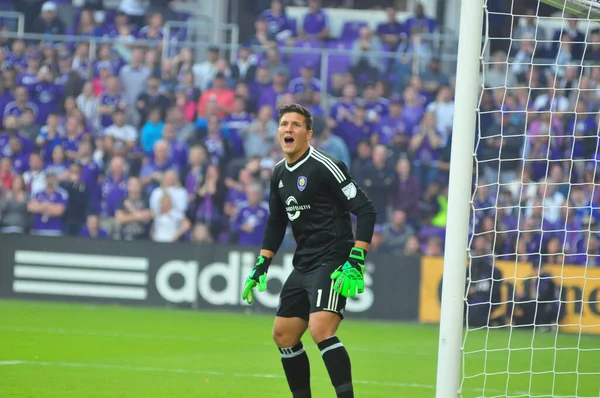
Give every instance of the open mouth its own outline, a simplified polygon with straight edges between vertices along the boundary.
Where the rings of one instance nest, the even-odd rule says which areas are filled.
[[[284,138],[284,142],[287,144],[290,144],[294,142],[294,138],[289,136]]]

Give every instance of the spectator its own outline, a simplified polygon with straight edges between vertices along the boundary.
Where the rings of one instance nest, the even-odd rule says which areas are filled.
[[[424,254],[425,256],[434,257],[443,257],[443,248],[444,244],[441,238],[437,236],[432,236],[427,239]]]
[[[395,51],[399,43],[402,38],[403,30],[404,30],[402,25],[397,19],[397,10],[393,7],[387,7],[385,11],[386,11],[387,21],[378,25],[376,33],[383,44],[384,44],[388,47],[390,51]]]
[[[27,88],[23,86],[17,86],[14,90],[14,101],[9,102],[4,109],[4,116],[5,120],[8,116],[14,116],[18,118],[22,115],[26,108],[32,109],[37,118],[39,110],[36,104],[29,100],[29,96]]]
[[[68,194],[62,189],[57,186],[57,179],[55,173],[49,172],[45,174],[46,182],[44,190],[32,196],[32,200],[28,202],[27,209],[34,217],[31,233],[35,235],[58,236],[63,235],[64,226],[63,221],[63,217],[68,201]]]
[[[211,236],[208,227],[202,223],[198,223],[194,225],[192,233],[192,242],[198,244],[212,244],[213,240]]]
[[[196,190],[195,206],[192,210],[196,222],[202,222],[210,229],[213,239],[219,236],[224,221],[223,216],[223,208],[226,194],[227,194],[226,188],[220,176],[219,168],[215,165],[210,165],[207,169],[204,183]]]
[[[489,326],[490,319],[490,315],[496,307],[500,305],[501,300],[500,291],[502,280],[502,272],[487,259],[482,257],[472,259],[469,274],[467,278],[467,302],[468,310],[466,313],[466,322],[469,327],[482,327]]]
[[[30,193],[31,197],[35,197],[39,194],[43,193],[46,188],[46,178],[45,173],[43,169],[43,163],[42,159],[40,155],[36,153],[32,153],[29,157],[29,170],[23,174],[24,181]]]
[[[12,161],[10,157],[2,157],[0,160],[0,199],[4,191],[9,191],[12,187],[13,179],[15,176],[12,171]]]
[[[127,104],[135,104],[143,91],[150,76],[151,72],[148,67],[143,64],[144,60],[144,50],[140,47],[133,47],[131,54],[131,60],[129,64],[122,67],[119,73],[119,77],[120,83],[123,88],[124,99]]]
[[[540,268],[534,264],[532,275],[523,281],[523,291],[517,297],[516,307],[522,311],[516,315],[514,320],[516,325],[528,327],[537,327],[539,331],[548,331],[555,328],[560,318],[560,299],[557,293],[557,287],[553,277],[545,270],[543,264]]]
[[[102,37],[102,30],[97,24],[94,18],[93,11],[86,9],[81,11],[79,18],[79,22],[76,29],[76,35],[81,36]]]
[[[98,214],[88,214],[85,225],[80,231],[78,236],[87,238],[96,239],[105,239],[109,238],[108,232],[100,227],[100,220]]]
[[[125,111],[127,104],[126,98],[121,91],[120,85],[118,79],[115,77],[110,77],[107,84],[107,88],[100,96],[98,100],[99,102],[98,112],[100,116],[100,126],[107,129],[112,123],[112,114],[118,109]]]
[[[404,26],[406,35],[416,32],[414,31],[425,33],[434,33],[437,27],[435,20],[426,16],[423,5],[420,3],[415,4],[415,14],[411,17],[406,20]]]
[[[372,31],[368,26],[360,27],[359,36],[354,42],[352,46],[352,57],[350,71],[356,81],[365,83],[377,80],[378,75],[384,72],[385,64],[379,55],[383,50],[383,46],[379,37],[373,35]]]
[[[373,148],[372,163],[366,169],[362,175],[362,181],[357,181],[363,188],[377,210],[377,223],[382,224],[387,221],[387,208],[389,200],[389,193],[391,190],[393,179],[393,170],[390,166],[390,161],[387,154],[387,148],[382,145],[378,145]]]
[[[393,210],[391,221],[383,226],[383,244],[380,249],[381,252],[385,252],[398,257],[402,256],[404,254],[408,239],[416,233],[411,226],[406,224],[407,218],[407,214],[402,210]]]
[[[122,199],[120,204],[115,213],[116,220],[119,225],[119,237],[124,240],[129,241],[141,239],[148,236],[148,226],[153,217],[152,212],[149,208],[149,204],[143,193],[142,184],[140,179],[136,177],[130,177],[127,184],[127,195]]]
[[[64,215],[64,231],[71,236],[79,236],[82,228],[86,222],[86,218],[90,209],[90,193],[87,186],[81,179],[81,166],[75,163],[69,166],[68,171],[67,178],[58,185],[68,194],[68,203]]]
[[[247,202],[242,203],[237,210],[235,219],[232,224],[232,232],[237,233],[237,239],[236,243],[242,245],[260,246],[264,233],[269,212],[268,206],[264,201],[264,194],[260,185],[254,184],[248,187],[246,192]]]
[[[342,97],[331,104],[329,116],[327,120],[328,126],[333,129],[333,133],[338,135],[338,128],[339,124],[345,121],[351,121],[352,119],[357,99],[357,87],[353,84],[345,85],[342,91]]]
[[[132,151],[137,144],[138,134],[136,128],[126,123],[125,111],[118,109],[112,115],[113,124],[104,130],[104,134],[113,137],[116,145],[121,145],[127,148],[128,151]]]
[[[401,116],[404,122],[406,128],[406,132],[409,136],[413,136],[415,130],[420,123],[425,113],[423,101],[419,98],[417,90],[413,87],[409,86],[404,91],[403,95],[404,105]]]
[[[248,165],[240,170],[239,169],[237,182],[231,178],[226,178],[225,183],[229,189],[225,198],[224,211],[225,215],[233,219],[236,215],[243,203],[247,202],[247,198],[246,194],[250,186],[255,183]]]
[[[407,256],[417,256],[421,255],[421,245],[419,239],[416,235],[411,235],[408,239],[405,246],[404,255]]]
[[[164,35],[163,28],[163,17],[159,12],[155,12],[148,15],[148,25],[142,27],[139,31],[137,37],[144,40],[158,41],[162,40]]]
[[[273,119],[273,115],[272,108],[265,104],[260,110],[256,119],[243,134],[244,138],[244,151],[247,158],[258,156],[263,157],[267,155],[275,144],[275,139],[278,129],[277,124]]]
[[[254,119],[246,112],[246,107],[244,99],[236,95],[231,113],[224,118],[222,125],[231,150],[230,155],[235,158],[243,158],[245,154],[243,138]]]
[[[214,77],[213,88],[206,91],[201,95],[198,105],[198,115],[203,117],[206,113],[207,103],[212,102],[217,104],[219,118],[224,118],[226,114],[230,113],[235,99],[235,93],[226,86],[226,78],[224,74],[219,73]]]
[[[328,39],[330,34],[329,29],[329,19],[325,11],[321,7],[321,0],[308,0],[309,11],[305,16],[299,34],[299,39],[320,40],[324,40]]]
[[[321,129],[314,129],[313,137],[317,139],[317,147],[323,151],[338,159],[344,163],[350,171],[351,165],[351,157],[348,148],[343,140],[339,136],[332,134],[331,129],[324,125]]]
[[[188,197],[186,189],[182,187],[179,181],[178,174],[173,170],[167,170],[164,174],[162,180],[161,185],[153,190],[150,196],[149,203],[150,208],[153,213],[156,214],[160,213],[160,209],[162,197],[167,194],[170,195],[172,207],[181,212],[185,212],[188,206]]]
[[[277,41],[281,41],[286,40],[294,36],[296,28],[293,26],[286,13],[284,2],[281,0],[272,0],[270,9],[265,10],[261,15],[267,23],[269,33],[274,36]]]
[[[439,157],[440,153],[439,149],[442,143],[443,137],[437,130],[436,125],[435,113],[431,112],[427,112],[424,116],[419,127],[414,130],[414,134],[410,142],[409,149],[413,159],[414,174],[418,177],[424,186],[428,185],[437,178],[438,174],[437,161]]]
[[[28,202],[30,198],[26,190],[25,182],[20,175],[15,175],[11,180],[11,187],[4,186],[5,190],[0,190],[0,233],[16,233],[23,234],[28,232],[29,224]],[[0,160],[0,179],[2,175],[2,165],[5,164],[4,158]]]
[[[360,141],[365,140],[370,141],[372,136],[376,130],[376,126],[367,120],[367,112],[365,102],[357,102],[354,109],[354,114],[351,120],[346,119],[338,124],[337,134],[342,138],[347,145],[352,156],[355,156],[358,150],[358,145]]]
[[[423,85],[424,90],[431,94],[436,93],[441,86],[449,86],[451,82],[450,77],[441,70],[441,58],[437,55],[434,54],[431,58],[428,67],[420,75]]]
[[[18,74],[17,79],[17,84],[26,88],[30,96],[33,94],[33,90],[35,86],[38,82],[38,74],[40,69],[40,65],[41,59],[39,53],[35,52],[27,55],[25,57],[27,65],[26,69],[22,71]]]
[[[81,110],[86,118],[94,129],[99,129],[99,118],[98,109],[99,103],[98,99],[94,94],[94,87],[92,82],[86,82],[83,87],[82,93],[76,98],[76,103],[77,107]]]
[[[500,50],[495,52],[489,66],[488,70],[485,75],[484,85],[488,88],[499,88],[506,87],[513,88],[517,86],[516,76],[507,72],[507,54]]]
[[[21,174],[28,170],[29,162],[29,154],[23,150],[23,146],[21,142],[18,137],[14,136],[9,139],[8,147],[8,151],[9,157],[11,161],[13,171]]]
[[[64,147],[59,145],[54,148],[52,152],[52,158],[51,162],[46,163],[45,168],[46,173],[51,171],[57,176],[57,180],[60,182],[68,178],[69,171],[69,161],[67,160],[65,151]]]
[[[239,50],[237,59],[231,68],[231,74],[233,78],[237,81],[243,81],[248,83],[254,81],[255,76],[256,72],[256,65],[252,56],[252,52],[251,48],[247,45],[242,45]]]
[[[115,230],[114,219],[115,212],[121,202],[122,198],[126,196],[127,188],[126,162],[124,158],[120,156],[116,156],[111,159],[108,173],[100,184],[100,210],[99,214],[101,218],[101,226],[112,236]]]
[[[269,27],[266,20],[264,16],[259,16],[256,20],[254,25],[255,33],[248,42],[248,45],[252,46],[261,47],[267,47],[276,41],[276,36],[269,31]]]
[[[139,29],[144,26],[146,13],[147,12],[145,4],[142,0],[121,0],[119,5],[118,10],[128,17],[129,21]]]
[[[146,90],[139,95],[136,102],[136,106],[140,119],[140,125],[143,125],[147,120],[149,111],[153,109],[160,109],[160,120],[164,120],[166,115],[166,111],[171,105],[171,100],[164,94],[159,91],[161,83],[160,77],[155,76],[150,76],[147,81]]]
[[[442,136],[441,148],[445,147],[448,141],[448,138],[452,130],[454,115],[454,102],[452,98],[452,94],[449,87],[445,86],[440,86],[434,102],[430,103],[427,107],[427,112],[434,112],[436,123],[436,129]],[[511,119],[508,116],[507,119]]]
[[[174,242],[179,240],[188,232],[191,227],[191,223],[187,219],[182,211],[175,208],[173,206],[172,200],[169,194],[164,194],[161,199],[159,212],[154,214],[154,221],[151,233],[151,238],[156,242]]]
[[[395,188],[392,194],[392,206],[394,210],[403,210],[407,216],[410,223],[417,225],[420,217],[419,212],[419,203],[421,196],[422,188],[420,180],[411,174],[411,162],[405,157],[401,157],[396,164],[396,174],[393,185]]]
[[[259,97],[258,104],[259,109],[266,105],[270,106],[273,109],[278,109],[278,99],[288,92],[288,84],[287,80],[288,76],[285,74],[284,70],[279,70],[273,77],[273,81],[263,87],[260,91]]]
[[[157,142],[162,139],[162,132],[164,127],[164,123],[161,118],[161,108],[151,108],[148,112],[148,119],[144,124],[141,129],[141,138],[140,142],[142,148],[146,154],[146,155],[150,155]]]
[[[188,203],[192,203],[195,198],[196,191],[204,180],[204,176],[208,165],[208,155],[205,147],[201,146],[192,146],[189,151],[187,173],[185,176],[184,183],[186,189],[188,193]]]
[[[65,35],[65,26],[63,22],[57,14],[57,4],[51,1],[47,1],[42,5],[41,14],[35,22],[33,26],[33,33],[48,35]]]
[[[208,48],[206,56],[206,61],[194,65],[192,69],[194,76],[194,80],[198,88],[203,92],[208,90],[210,82],[212,82],[217,72],[216,65],[219,58],[219,48],[212,46]]]

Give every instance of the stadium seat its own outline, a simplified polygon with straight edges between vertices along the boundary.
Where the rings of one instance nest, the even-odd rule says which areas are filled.
[[[315,76],[318,76],[320,71],[321,56],[321,52],[307,52],[299,51],[289,55],[289,62],[291,70],[291,74],[290,78],[294,78],[300,76],[300,66],[309,63],[317,66],[315,72]],[[323,42],[316,40],[298,40],[294,45],[294,49],[311,49],[315,50],[323,48]]]
[[[332,81],[331,78],[334,74],[343,74],[347,72],[350,66],[351,60],[351,55],[349,51],[352,47],[352,41],[347,41],[340,40],[338,41],[332,41],[328,42],[326,46],[328,50],[345,50],[345,53],[338,53],[329,55],[328,60],[328,81],[330,85]]]
[[[340,36],[340,40],[349,41],[353,41],[359,37],[359,33],[361,28],[369,25],[363,21],[346,21],[342,27],[342,31]]]

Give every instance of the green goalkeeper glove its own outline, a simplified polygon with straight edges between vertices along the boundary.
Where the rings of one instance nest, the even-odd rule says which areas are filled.
[[[253,288],[258,285],[258,291],[261,292],[265,291],[267,286],[267,272],[268,268],[271,263],[271,259],[261,255],[259,256],[255,267],[250,274],[246,280],[245,286],[242,295],[242,299],[248,302],[248,304],[252,304],[254,301],[254,293]]]
[[[337,293],[345,297],[351,297],[364,292],[364,274],[366,251],[362,249],[354,247],[351,252],[347,261],[336,269],[330,276],[332,280],[335,280],[334,289]]]

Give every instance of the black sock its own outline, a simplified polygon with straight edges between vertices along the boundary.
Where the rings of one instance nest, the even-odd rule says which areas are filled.
[[[317,344],[322,356],[338,398],[354,398],[352,382],[350,358],[344,346],[336,336],[332,336]]]
[[[282,355],[282,362],[287,381],[294,398],[311,398],[310,379],[310,369],[308,357],[301,342],[294,346],[289,348],[281,348],[279,349]]]

